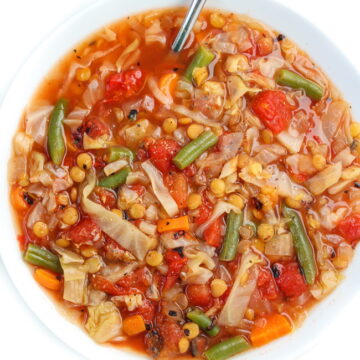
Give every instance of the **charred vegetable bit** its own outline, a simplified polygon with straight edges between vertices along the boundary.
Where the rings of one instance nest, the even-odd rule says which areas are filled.
[[[307,79],[292,71],[286,69],[282,69],[277,72],[276,77],[276,81],[279,85],[286,86],[296,89],[303,89],[308,96],[314,100],[318,101],[323,97],[324,93],[324,89],[314,82]]]
[[[127,166],[114,174],[104,178],[99,181],[99,186],[107,188],[114,189],[124,184],[131,169]]]
[[[240,336],[235,336],[235,337],[225,340],[215,345],[206,351],[204,355],[209,360],[224,360],[234,355],[242,352],[248,350],[251,346],[244,337]]]
[[[48,250],[42,248],[38,246],[33,244],[29,244],[24,256],[25,261],[29,262],[33,265],[39,266],[52,271],[59,274],[63,272],[58,256],[57,256]]]
[[[288,225],[293,237],[294,245],[300,265],[304,273],[305,278],[307,283],[311,285],[314,284],[317,272],[316,262],[314,256],[314,251],[305,229],[302,221],[298,213],[294,210],[284,205],[283,208],[283,215],[289,219]]]
[[[187,81],[192,81],[194,69],[202,67],[206,67],[214,60],[215,56],[208,48],[204,46],[200,46],[193,58],[193,59],[187,68],[184,74],[185,79],[189,80]]]
[[[53,162],[57,165],[61,165],[63,159],[66,151],[66,146],[64,136],[63,122],[67,108],[68,104],[68,99],[59,99],[56,104],[50,118],[48,132],[48,148],[49,154]]]
[[[135,155],[133,151],[125,147],[112,147],[110,148],[109,148],[108,152],[105,156],[105,160],[108,164],[109,163],[116,161],[120,159],[127,158],[131,164],[135,160]]]
[[[214,325],[212,320],[202,312],[200,310],[196,309],[192,311],[191,311],[186,314],[187,318],[195,323],[204,331],[210,336],[213,337],[217,335],[219,333],[220,329],[217,325]]]
[[[239,229],[242,224],[243,220],[243,213],[238,214],[232,211],[227,215],[226,226],[226,231],[224,241],[220,252],[219,259],[223,261],[230,261],[234,260],[237,252],[237,248],[239,241]]]
[[[192,163],[202,154],[218,142],[218,137],[214,133],[210,131],[204,132],[195,139],[189,143],[178,152],[175,156],[172,161],[179,169],[183,170]]]

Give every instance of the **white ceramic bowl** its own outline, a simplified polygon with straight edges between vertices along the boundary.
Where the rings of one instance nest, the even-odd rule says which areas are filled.
[[[18,73],[9,90],[0,110],[1,172],[0,182],[2,230],[2,238],[0,242],[0,253],[9,275],[18,291],[30,308],[49,329],[62,341],[84,357],[90,360],[107,359],[139,359],[140,355],[124,350],[120,354],[118,349],[97,345],[76,325],[72,324],[58,312],[53,302],[34,281],[28,269],[23,263],[16,239],[16,234],[8,202],[3,200],[8,198],[7,165],[10,157],[11,141],[24,108],[44,76],[59,59],[77,43],[94,31],[107,24],[130,14],[160,7],[185,5],[183,0],[144,0],[128,1],[106,0],[95,3],[74,16],[64,23],[36,49]],[[215,8],[220,6],[225,10],[248,14],[260,20],[290,37],[316,61],[343,93],[345,97],[352,105],[355,118],[360,119],[360,105],[357,99],[360,89],[360,77],[344,56],[334,46],[321,31],[295,13],[273,1],[259,0],[224,0],[220,1],[208,0],[207,5]],[[346,305],[353,291],[359,288],[358,277],[360,270],[360,259],[358,253],[346,274],[346,279],[334,292],[312,311],[302,327],[292,334],[261,348],[242,354],[239,358],[250,360],[268,360],[276,358],[278,360],[293,360],[310,347],[328,324]]]

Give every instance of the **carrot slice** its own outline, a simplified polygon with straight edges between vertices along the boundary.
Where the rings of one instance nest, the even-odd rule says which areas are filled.
[[[28,209],[29,208],[29,204],[25,201],[24,196],[24,190],[21,186],[17,185],[15,185],[12,187],[11,194],[11,202],[14,207],[17,211],[22,212]]]
[[[39,268],[38,267],[35,271],[34,276],[36,281],[43,286],[48,289],[56,291],[60,289],[61,287],[61,282],[62,281],[58,280],[57,275],[50,271],[45,269]]]
[[[173,94],[177,83],[178,77],[179,77],[178,74],[172,72],[162,76],[159,81],[159,87],[162,92],[168,97],[172,97]]]
[[[123,325],[123,329],[126,334],[130,336],[139,334],[140,333],[145,331],[146,329],[145,323],[142,316],[140,315],[134,315],[128,317],[124,319]]]
[[[291,332],[292,327],[289,321],[285,316],[278,314],[273,314],[265,317],[266,323],[264,327],[256,326],[253,329],[250,335],[251,342],[255,346],[261,346],[270,342]]]
[[[174,218],[162,219],[158,221],[157,226],[157,231],[161,233],[169,231],[178,231],[182,230],[187,231],[189,230],[189,221],[188,216],[181,216],[183,217]]]

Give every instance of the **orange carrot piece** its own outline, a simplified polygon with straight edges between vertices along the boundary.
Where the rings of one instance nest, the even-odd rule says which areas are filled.
[[[172,72],[162,76],[159,81],[159,87],[162,92],[168,97],[172,97],[177,83],[178,78],[178,74]]]
[[[170,188],[170,193],[174,199],[180,209],[187,207],[187,198],[188,188],[187,179],[185,175],[181,173],[175,173],[172,177],[173,182],[171,187]]]
[[[265,317],[266,323],[265,327],[255,326],[250,335],[251,343],[252,341],[253,346],[261,346],[270,342],[287,334],[291,332],[292,327],[289,321],[285,316],[278,314],[273,314]]]
[[[140,333],[145,331],[146,329],[145,323],[143,317],[140,315],[134,315],[128,317],[124,319],[123,325],[123,329],[126,334],[130,336],[139,334]]]
[[[15,185],[12,187],[11,194],[11,202],[14,207],[17,211],[22,212],[28,209],[29,208],[29,204],[25,201],[24,196],[24,190],[21,186],[17,185]]]
[[[161,233],[169,231],[178,231],[182,230],[187,231],[189,230],[189,220],[188,216],[183,216],[181,217],[169,219],[162,219],[158,221],[157,225],[157,229],[159,233]]]
[[[36,268],[38,269],[35,269],[34,277],[37,282],[46,288],[52,290],[56,291],[60,289],[61,287],[61,282],[62,281],[58,280],[57,275],[50,271],[45,269],[40,268]]]

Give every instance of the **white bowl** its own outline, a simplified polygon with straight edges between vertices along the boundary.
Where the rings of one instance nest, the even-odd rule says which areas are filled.
[[[0,198],[8,199],[7,165],[10,157],[11,141],[16,130],[24,108],[45,75],[58,60],[76,44],[91,33],[104,25],[130,14],[160,7],[185,5],[183,0],[143,0],[129,1],[107,0],[93,4],[71,18],[63,24],[36,49],[18,73],[9,90],[0,110],[1,171],[0,186]],[[360,91],[360,78],[356,71],[343,55],[320,30],[295,13],[273,1],[259,0],[221,0],[223,1],[208,0],[207,5],[239,13],[244,13],[262,21],[285,34],[292,39],[314,59],[343,93],[345,98],[351,103],[355,118],[360,119],[360,106],[357,98]],[[15,229],[8,202],[3,201],[1,205],[2,221],[2,239],[0,243],[0,253],[9,275],[18,291],[30,308],[55,335],[74,350],[89,360],[102,358],[107,360],[128,359],[139,359],[139,355],[133,352],[95,344],[83,331],[79,326],[71,323],[58,311],[53,302],[34,281],[19,252]],[[332,294],[313,309],[302,327],[292,334],[263,347],[238,356],[243,359],[269,360],[275,358],[279,360],[293,360],[310,347],[334,317],[339,314],[351,297],[351,293],[359,288],[357,276],[360,272],[360,258],[357,253],[346,275],[346,279]]]

